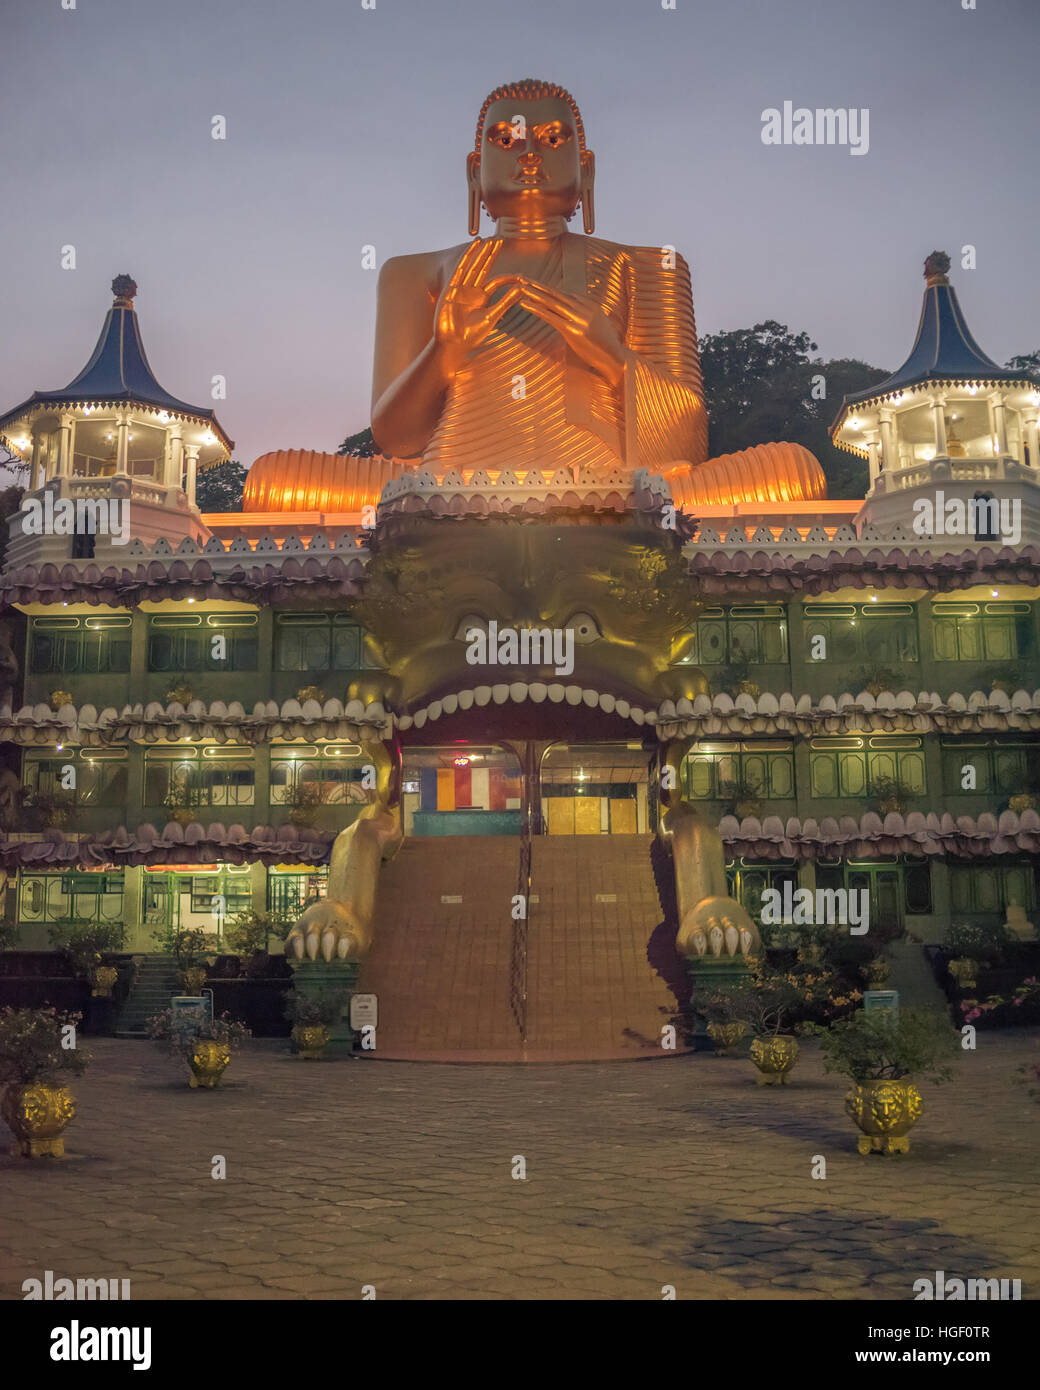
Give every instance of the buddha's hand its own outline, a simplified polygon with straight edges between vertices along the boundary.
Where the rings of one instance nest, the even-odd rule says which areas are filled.
[[[494,240],[475,240],[465,251],[438,300],[434,318],[434,338],[449,364],[456,368],[469,352],[484,340],[506,311],[521,300],[521,288],[503,278],[488,281],[487,276],[501,249],[502,242]],[[503,291],[497,299],[492,297]]]
[[[316,960],[320,951],[324,960],[355,958],[359,955],[359,942],[363,934],[348,909],[333,899],[326,898],[306,909],[287,937],[285,948],[286,955],[292,958]]]
[[[595,371],[614,386],[620,381],[626,364],[631,356],[616,325],[601,305],[593,299],[546,286],[522,276],[504,276],[497,282],[507,286],[506,293],[516,287],[520,289],[519,304],[527,311],[558,331],[568,346]]]

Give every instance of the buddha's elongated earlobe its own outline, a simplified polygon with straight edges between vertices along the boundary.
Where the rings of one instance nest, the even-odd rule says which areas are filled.
[[[478,236],[480,231],[481,203],[479,180],[479,163],[472,151],[467,157],[468,205],[468,230],[470,235],[474,237]]]
[[[584,233],[591,235],[594,231],[595,226],[594,203],[595,156],[591,151],[586,151],[581,157],[582,178],[581,183],[581,201]]]

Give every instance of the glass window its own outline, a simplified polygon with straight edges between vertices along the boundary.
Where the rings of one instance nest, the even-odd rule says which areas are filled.
[[[944,602],[933,604],[933,640],[937,661],[995,662],[1012,661],[1032,655],[1034,647],[1032,605],[1027,603],[989,603],[983,604]]]
[[[863,798],[892,792],[892,784],[898,784],[908,795],[921,796],[927,791],[924,752],[919,739],[904,740],[878,736],[856,741],[862,746],[827,745],[824,740],[814,740],[810,750],[810,795],[814,798]]]
[[[703,666],[730,664],[735,666],[769,664],[785,664],[788,660],[787,627],[786,611],[782,605],[760,605],[707,610],[693,625],[694,642],[681,663]]]
[[[680,772],[680,789],[685,800],[736,798],[771,800],[792,798],[795,794],[794,754],[790,745],[742,743],[738,744],[703,745],[685,756]]]
[[[1012,862],[1003,864],[974,863],[950,866],[951,905],[954,913],[999,914],[1003,917],[1012,902],[1032,912],[1038,904],[1037,879],[1038,868],[1034,862]]]
[[[123,919],[123,872],[117,871],[64,873],[60,872],[28,873],[19,873],[18,890],[18,919],[24,923],[45,923],[61,921],[86,922],[117,922]]]
[[[280,671],[292,671],[319,674],[330,672],[369,669],[376,665],[363,629],[346,614],[298,613],[277,613],[275,617],[275,668]]]
[[[171,750],[149,750],[145,756],[145,785],[144,802],[146,806],[162,806],[171,811],[208,807],[250,806],[254,804],[255,774],[252,751],[225,746],[218,749],[195,749],[182,753]]]
[[[868,604],[859,605],[807,604],[804,610],[805,661],[812,663],[824,661],[840,663],[860,662],[867,665],[893,665],[920,661],[916,612],[911,604]]]
[[[945,792],[952,795],[1000,794],[1011,795],[1029,790],[1040,782],[1040,745],[943,741],[941,751]]]
[[[257,615],[242,613],[228,614],[158,614],[148,617],[147,670],[160,673],[236,671],[256,671],[258,661]]]
[[[114,615],[105,617],[67,618],[40,617],[30,619],[28,671],[33,674],[108,674],[129,672],[130,662],[132,617],[128,615]]]

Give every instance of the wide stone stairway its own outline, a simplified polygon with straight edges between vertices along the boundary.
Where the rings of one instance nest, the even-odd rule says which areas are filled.
[[[169,1007],[171,997],[182,993],[179,973],[170,955],[161,953],[152,953],[143,956],[138,963],[133,984],[120,1012],[116,1027],[116,1037],[148,1037],[150,1019]]]
[[[661,1054],[661,1030],[674,1016],[678,999],[687,997],[684,969],[675,951],[676,921],[667,920],[658,895],[651,858],[654,837],[645,835],[536,836],[532,843],[533,904],[530,921],[528,960],[528,1052],[559,1057],[618,1057]]]
[[[662,1055],[661,1028],[670,1021],[685,988],[685,975],[674,949],[675,919],[665,922],[651,861],[652,836],[535,837],[532,843],[532,890],[527,941],[527,1044],[523,1047],[509,992],[514,930],[510,905],[516,892],[521,843],[517,837],[435,837],[410,839],[381,873],[372,950],[362,967],[358,989],[378,995],[377,1057],[458,1060],[558,1060]]]
[[[382,868],[377,896],[373,945],[360,973],[358,989],[378,995],[377,1056],[397,1058],[516,1050],[519,1036],[509,1005],[509,978],[512,936],[511,899],[517,891],[520,840],[516,837],[435,837],[407,839],[395,859]]]

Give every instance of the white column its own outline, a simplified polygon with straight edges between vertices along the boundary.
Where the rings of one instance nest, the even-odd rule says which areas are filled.
[[[1035,414],[1030,417],[1023,416],[1024,441],[1028,449],[1030,465],[1035,469],[1040,467],[1040,457],[1038,457],[1038,449],[1040,449],[1040,440],[1038,440],[1038,418]]]
[[[1007,431],[1006,408],[1002,392],[992,398],[993,417],[997,451],[1000,456],[1006,456],[1009,452]]]
[[[116,446],[116,463],[115,470],[117,474],[125,474],[129,472],[128,448],[129,422],[125,414],[120,416],[117,423]]]
[[[879,445],[877,439],[867,440],[867,446],[869,457],[869,484],[872,489],[880,472],[879,453]]]
[[[186,491],[189,504],[193,509],[196,505],[196,491],[197,467],[199,452],[199,445],[187,445],[184,450],[186,462]]]
[[[181,424],[175,424],[169,428],[167,436],[168,441],[166,463],[166,470],[162,481],[166,487],[179,488],[184,470],[184,449]]]
[[[948,448],[945,424],[945,406],[946,402],[944,396],[937,396],[932,398],[934,421],[935,443],[936,458],[947,456]]]
[[[58,453],[57,476],[69,477],[72,470],[72,446],[73,416],[63,414],[60,418],[60,424],[58,434]]]
[[[899,466],[893,422],[894,418],[893,411],[889,409],[883,409],[879,412],[880,420],[882,465],[886,471],[896,470]]]

